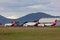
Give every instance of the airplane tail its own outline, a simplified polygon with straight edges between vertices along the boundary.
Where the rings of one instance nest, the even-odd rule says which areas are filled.
[[[11,26],[14,26],[16,24],[16,20],[13,20],[13,22]]]
[[[51,26],[55,26],[57,22],[57,18],[56,21],[55,19]]]
[[[35,26],[38,26],[39,23],[40,25],[39,20],[34,21],[35,23],[34,27]]]

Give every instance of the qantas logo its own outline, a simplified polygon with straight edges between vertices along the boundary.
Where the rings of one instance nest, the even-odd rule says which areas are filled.
[[[51,26],[55,26],[57,22],[57,18],[52,24]]]

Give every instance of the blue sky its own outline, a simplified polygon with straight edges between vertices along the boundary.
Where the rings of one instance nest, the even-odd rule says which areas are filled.
[[[9,18],[16,18],[24,16],[31,13],[40,12],[44,12],[51,15],[60,16],[60,0],[0,0],[0,15],[2,15]]]

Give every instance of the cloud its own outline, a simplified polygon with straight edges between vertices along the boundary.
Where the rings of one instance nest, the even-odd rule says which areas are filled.
[[[7,18],[14,19],[19,18],[17,16],[13,15],[11,16],[7,16]]]
[[[57,14],[59,17],[60,13],[59,15],[60,11],[60,0],[0,0],[0,15],[1,15],[5,14],[3,15],[7,17],[8,16],[14,15],[12,16],[17,15],[15,16],[21,17],[30,13],[35,12],[44,12],[48,14],[55,15]]]

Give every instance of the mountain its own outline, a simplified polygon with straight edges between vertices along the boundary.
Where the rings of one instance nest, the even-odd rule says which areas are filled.
[[[31,13],[27,15],[17,19],[15,20],[21,24],[24,24],[22,23],[27,22],[37,20],[43,18],[60,18],[59,16],[53,16],[45,13],[39,12],[35,13]],[[10,23],[15,19],[9,19],[4,17],[0,15],[0,23],[4,24],[6,23]]]
[[[4,24],[6,23],[10,23],[14,20],[13,19],[9,19],[4,17],[0,15],[0,23]]]
[[[39,12],[35,13],[32,13],[25,16],[17,19],[17,21],[18,21],[22,24],[25,22],[37,20],[43,18],[60,18],[59,16],[53,16],[45,13]]]

